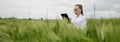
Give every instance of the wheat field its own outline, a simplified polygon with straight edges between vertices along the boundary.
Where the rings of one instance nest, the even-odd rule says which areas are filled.
[[[86,29],[86,32],[85,30],[81,30],[81,29],[77,27],[72,24],[69,24],[67,23],[63,20],[33,20],[25,19],[9,18],[3,18],[5,19],[0,19],[0,42],[120,42],[120,18],[104,19],[87,19],[88,21]]]

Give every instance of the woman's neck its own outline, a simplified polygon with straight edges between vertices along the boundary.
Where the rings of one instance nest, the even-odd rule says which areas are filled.
[[[82,14],[80,14],[75,17],[77,18]]]

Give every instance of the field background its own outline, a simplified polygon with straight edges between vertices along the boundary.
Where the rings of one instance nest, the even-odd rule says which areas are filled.
[[[100,18],[102,19],[88,19],[87,27],[86,28],[88,29],[84,30],[79,30],[81,29],[77,27],[72,24],[69,24],[67,23],[63,20],[33,20],[25,19],[9,18],[4,19],[6,18],[2,19],[0,19],[0,42],[120,42],[120,18],[104,19]]]

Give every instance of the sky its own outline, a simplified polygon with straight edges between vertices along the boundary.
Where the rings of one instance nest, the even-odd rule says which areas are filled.
[[[51,19],[61,19],[61,18],[60,14],[63,13],[67,13],[70,18],[71,18],[75,17],[74,10],[73,12],[74,8],[74,5],[77,4],[81,4],[83,5],[84,15],[88,18],[93,18],[94,16],[94,5],[95,7],[95,18],[109,18],[120,17],[120,0],[0,0],[0,17],[7,18],[11,17],[24,18],[28,18],[41,19],[39,18],[48,19],[46,18]]]

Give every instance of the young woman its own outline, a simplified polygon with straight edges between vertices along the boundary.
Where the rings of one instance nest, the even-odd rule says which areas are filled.
[[[79,28],[83,30],[84,29],[85,29],[87,22],[87,20],[83,13],[83,8],[81,4],[76,4],[74,10],[74,14],[75,12],[76,17],[72,19],[72,23],[78,27],[81,27]]]

